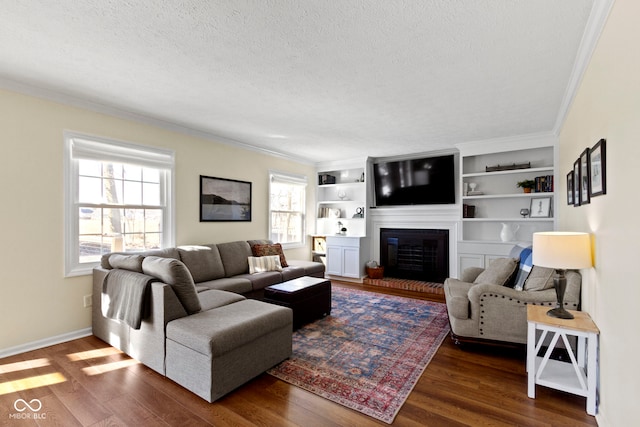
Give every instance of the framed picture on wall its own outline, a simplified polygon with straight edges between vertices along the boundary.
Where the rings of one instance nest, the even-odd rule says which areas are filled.
[[[567,201],[568,205],[574,205],[574,172],[572,171],[567,174],[566,180],[567,188]]]
[[[222,178],[204,176],[200,176],[200,222],[215,221],[251,221],[251,182],[247,182]]]
[[[581,179],[580,172],[580,159],[577,159],[574,163],[573,168],[573,172],[574,186],[573,184],[574,192],[573,203],[576,207],[581,205],[581,198],[580,183]]]
[[[590,196],[594,197],[606,194],[606,139],[600,139],[591,149],[589,155],[589,166],[590,188]]]
[[[589,148],[586,148],[581,154],[579,159],[580,161],[580,191],[581,195],[580,204],[583,205],[590,203],[590,187],[589,164]]]

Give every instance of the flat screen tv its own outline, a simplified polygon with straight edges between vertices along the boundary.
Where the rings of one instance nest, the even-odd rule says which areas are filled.
[[[444,204],[455,204],[455,183],[454,154],[440,156],[374,163],[373,170],[375,197],[375,206],[425,205]]]

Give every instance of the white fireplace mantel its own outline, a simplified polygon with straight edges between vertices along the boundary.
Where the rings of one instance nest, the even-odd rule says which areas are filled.
[[[380,231],[384,228],[413,229],[435,229],[448,230],[449,234],[449,277],[457,277],[458,268],[457,245],[460,235],[461,224],[460,213],[460,205],[430,206],[418,206],[369,209],[368,214],[370,225],[371,244],[370,251],[373,260],[380,261]]]

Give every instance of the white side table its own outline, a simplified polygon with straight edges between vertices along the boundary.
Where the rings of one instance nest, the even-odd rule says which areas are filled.
[[[528,331],[527,350],[528,396],[535,399],[535,385],[538,384],[582,396],[587,398],[587,413],[594,416],[597,411],[596,394],[598,371],[598,342],[599,330],[588,314],[580,311],[569,311],[576,317],[572,319],[560,319],[547,316],[548,307],[528,305],[527,310]],[[551,353],[561,338],[570,356],[570,363],[550,359]],[[547,350],[543,357],[537,356],[549,332],[553,334]],[[567,336],[575,336],[578,340],[577,350],[575,355]],[[537,330],[543,331],[536,342]]]

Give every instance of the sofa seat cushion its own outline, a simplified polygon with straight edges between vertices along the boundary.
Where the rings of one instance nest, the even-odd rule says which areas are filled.
[[[252,290],[259,290],[263,289],[268,286],[275,284],[283,282],[282,275],[279,271],[270,271],[266,272],[251,274],[245,274],[234,277],[237,278],[241,278],[249,280],[251,282]]]
[[[470,314],[470,303],[468,295],[469,291],[474,284],[466,282],[453,278],[447,278],[444,285],[446,303],[449,315],[458,319],[468,319]]]
[[[288,263],[289,267],[295,267],[304,269],[304,275],[307,276],[320,277],[324,277],[325,267],[323,263],[311,261],[297,260],[289,260]]]
[[[196,283],[212,280],[225,277],[225,271],[219,251],[215,245],[208,245],[206,246],[182,246],[178,247],[181,261],[185,264],[191,273],[193,278]]]
[[[283,281],[287,281],[301,277],[305,276],[305,268],[298,266],[289,266],[284,268],[281,272]]]
[[[142,266],[144,274],[158,278],[163,282],[171,286],[178,299],[189,315],[195,313],[201,310],[201,308],[193,278],[184,263],[177,259],[152,256],[146,256],[143,261]]]
[[[199,353],[213,357],[220,356],[272,332],[292,324],[292,311],[287,308],[254,300],[245,299],[241,301],[210,310],[205,311],[169,322],[166,330],[167,338]]]
[[[235,293],[244,294],[251,292],[253,290],[251,282],[249,279],[238,277],[233,277],[229,278],[224,278],[208,281],[197,283],[197,287],[202,288],[213,289],[217,290],[235,292]]]
[[[509,283],[516,272],[519,263],[519,259],[513,258],[497,258],[491,262],[487,268],[481,273],[477,277],[474,282],[476,284],[483,283],[494,284],[503,286]]]
[[[202,309],[202,311],[213,309],[234,303],[244,300],[246,298],[238,294],[231,292],[210,289],[199,293],[198,295]]]

